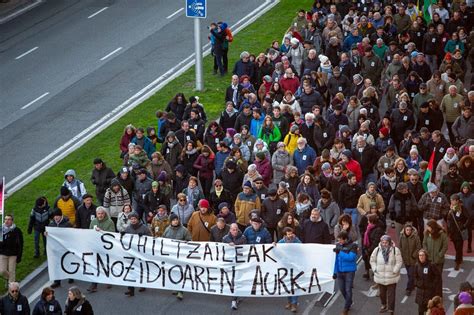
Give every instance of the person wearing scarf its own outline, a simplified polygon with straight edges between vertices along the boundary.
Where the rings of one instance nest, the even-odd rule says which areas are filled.
[[[454,148],[448,148],[443,158],[441,159],[436,168],[435,179],[435,183],[439,188],[443,177],[448,174],[449,170],[449,166],[452,164],[456,164],[457,163],[459,159],[455,152]]]
[[[380,239],[379,247],[375,249],[370,258],[370,264],[374,273],[374,282],[378,285],[381,304],[380,312],[383,313],[388,312],[388,314],[393,315],[395,311],[395,304],[396,286],[400,278],[400,270],[403,264],[403,261],[400,250],[394,245],[390,236],[388,235],[383,235]]]
[[[408,186],[405,182],[400,182],[397,186],[397,190],[392,196],[389,201],[388,210],[391,220],[395,222],[396,235],[399,236],[402,230],[404,225],[408,222],[413,222],[415,221],[418,208],[416,200],[412,193],[408,191]]]
[[[16,264],[21,262],[23,250],[23,234],[21,230],[15,225],[13,216],[6,214],[4,217],[4,224],[2,225],[3,235],[3,240],[0,244],[0,275],[7,279],[9,283],[15,282],[16,274]]]

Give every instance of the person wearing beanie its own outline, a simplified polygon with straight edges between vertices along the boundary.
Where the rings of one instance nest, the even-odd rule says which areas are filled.
[[[435,178],[435,184],[439,187],[440,187],[443,177],[449,173],[449,169],[450,165],[457,164],[459,160],[459,159],[454,148],[450,147],[448,148],[447,148],[445,153],[443,157],[439,162],[436,167]]]
[[[473,314],[474,312],[474,306],[472,303],[473,299],[471,294],[467,292],[461,292],[459,295],[459,300],[460,304],[456,309],[454,313],[454,315],[466,315]]]
[[[362,182],[362,172],[361,165],[355,160],[353,158],[352,152],[347,149],[342,152],[341,157],[342,163],[347,171],[355,175],[358,184]]]
[[[176,213],[172,212],[169,217],[169,225],[164,232],[162,236],[164,238],[166,238],[181,241],[192,241],[192,236],[188,229],[182,225],[178,215]],[[176,295],[178,300],[183,300],[183,291],[178,291]]]
[[[256,154],[256,158],[254,162],[254,163],[256,167],[256,171],[259,173],[262,178],[265,186],[269,186],[271,182],[272,176],[272,168],[270,160],[267,158],[265,153],[263,152],[259,152]]]
[[[257,157],[257,153],[261,153],[260,152],[264,153],[267,159],[270,160],[271,158],[271,154],[269,151],[269,147],[267,143],[261,139],[257,139],[254,144],[252,153],[251,154],[251,160],[254,161]]]
[[[210,241],[211,228],[216,224],[216,216],[211,212],[209,201],[205,199],[201,199],[198,203],[199,210],[194,212],[191,217],[188,223],[187,227],[192,236],[192,241]]]
[[[472,298],[473,294],[474,296],[474,292],[472,292],[474,288],[472,286],[468,281],[464,281],[466,282],[461,282],[459,285],[459,291],[453,299],[454,309],[456,309],[461,303],[459,299],[459,295],[464,292],[470,293]],[[474,300],[474,297],[473,298]]]
[[[35,200],[35,205],[31,211],[29,220],[28,229],[28,234],[32,234],[34,229],[34,245],[35,251],[34,258],[38,258],[40,254],[39,244],[41,236],[43,239],[43,252],[46,257],[46,237],[44,234],[46,226],[48,226],[51,213],[51,209],[49,205],[46,197],[42,196]]]
[[[226,224],[231,225],[232,223],[236,223],[236,217],[234,213],[230,209],[231,205],[225,202],[221,202],[223,203],[219,204],[217,218],[222,218],[224,219]]]
[[[374,281],[378,286],[381,305],[380,312],[387,312],[391,315],[395,315],[396,286],[400,279],[400,270],[403,265],[403,259],[400,250],[393,243],[390,236],[386,235],[383,235],[380,240],[379,246],[372,252],[370,259],[370,264],[373,271],[374,269]]]
[[[385,212],[385,206],[383,198],[381,194],[377,190],[377,186],[375,182],[368,182],[366,192],[359,197],[357,205],[357,209],[360,216],[365,216],[370,213],[370,208],[372,204],[375,204],[377,208],[379,217]]]
[[[63,215],[63,211],[59,208],[55,207],[52,212],[51,214],[52,218],[53,218],[49,224],[49,227],[68,228],[72,228],[73,226],[70,221],[68,217]],[[49,286],[52,288],[56,288],[60,286],[61,284],[61,280],[54,280],[54,282]],[[68,283],[72,283],[74,281],[71,279],[69,279]],[[1,251],[0,252],[0,254],[4,254]]]
[[[180,155],[182,151],[183,147],[176,136],[175,132],[171,131],[169,131],[161,148],[161,153],[164,158],[169,164],[172,169],[174,169],[179,163],[180,159]]]
[[[383,127],[379,129],[379,137],[376,139],[374,147],[380,156],[381,155],[386,152],[387,148],[395,145],[394,141],[391,139],[390,135],[390,131],[387,127]]]
[[[302,137],[301,135],[300,128],[295,122],[290,128],[289,132],[285,137],[283,141],[286,146],[286,150],[288,151],[292,157],[294,152],[297,148],[297,142],[300,137]]]
[[[58,196],[53,204],[53,209],[60,209],[65,216],[67,216],[73,226],[75,225],[76,217],[76,211],[80,205],[80,201],[75,197],[72,194],[68,188],[63,185],[60,189],[60,196]]]
[[[254,191],[252,185],[250,181],[246,181],[243,186],[243,191],[238,194],[234,204],[234,208],[237,219],[237,223],[241,231],[245,230],[249,223],[249,215],[252,210],[256,209],[261,210],[261,203],[260,199]]]

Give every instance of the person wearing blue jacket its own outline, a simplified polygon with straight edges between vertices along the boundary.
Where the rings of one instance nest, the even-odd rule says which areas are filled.
[[[303,174],[308,166],[312,166],[317,157],[314,149],[308,145],[306,139],[301,137],[297,141],[297,149],[294,151],[293,156],[294,165],[297,169],[299,175]]]
[[[253,107],[253,116],[251,120],[250,127],[250,131],[251,135],[257,138],[264,121],[264,115],[261,115],[261,112],[259,108],[255,107],[254,109]]]
[[[144,129],[142,128],[137,128],[136,132],[136,136],[131,140],[131,143],[137,144],[141,146],[145,152],[146,152],[149,159],[152,160],[152,159],[151,155],[156,151],[156,147],[155,146],[149,138],[144,135]]]
[[[269,232],[263,225],[263,221],[257,213],[252,213],[250,221],[250,225],[245,230],[243,234],[247,240],[247,244],[269,244],[273,241],[271,236]]]
[[[336,259],[334,268],[333,279],[337,279],[339,289],[345,300],[343,314],[347,315],[352,304],[352,290],[356,269],[357,271],[357,257],[358,247],[356,243],[348,241],[348,235],[347,231],[342,231],[337,235],[338,242],[333,250],[336,254]]]
[[[278,241],[279,245],[280,243],[287,244],[300,244],[302,243],[300,239],[296,236],[294,229],[288,226],[283,229],[283,233],[284,237],[280,240]],[[288,302],[285,307],[287,309],[294,313],[296,313],[297,312],[298,296],[288,296]]]

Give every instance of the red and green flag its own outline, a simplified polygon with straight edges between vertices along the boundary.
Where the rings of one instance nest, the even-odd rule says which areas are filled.
[[[423,186],[426,193],[427,189],[428,191],[427,186],[431,179],[433,171],[434,165],[435,154],[435,150],[434,149],[430,157],[428,166],[423,179]]]

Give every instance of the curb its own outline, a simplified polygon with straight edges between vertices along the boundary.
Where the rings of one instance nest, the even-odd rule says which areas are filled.
[[[48,264],[46,259],[39,267],[38,267],[32,272],[25,277],[20,283],[20,288],[24,291],[45,272],[46,272],[48,268]]]
[[[0,24],[3,24],[19,16],[20,15],[25,13],[29,11],[39,5],[43,3],[43,0],[33,0],[31,3],[27,4],[20,5],[9,14],[5,16],[0,17]]]

